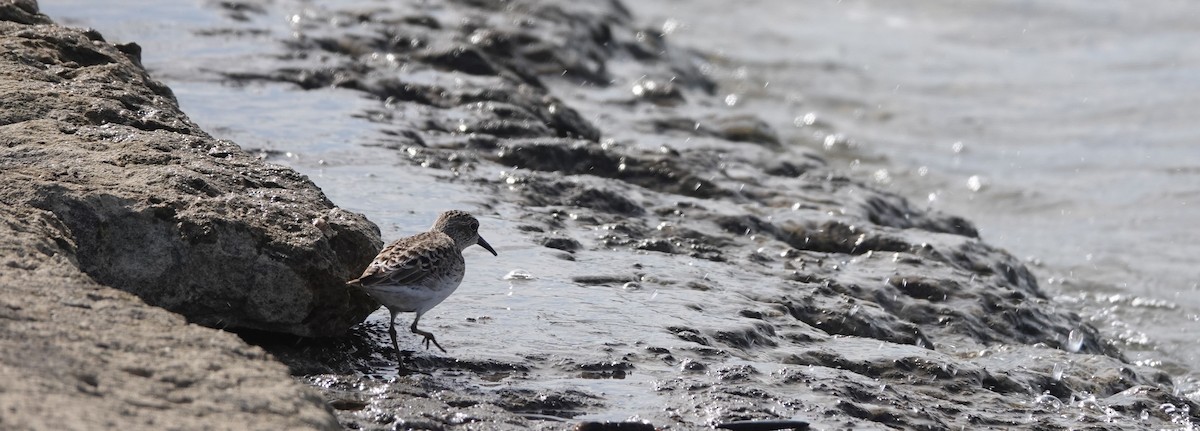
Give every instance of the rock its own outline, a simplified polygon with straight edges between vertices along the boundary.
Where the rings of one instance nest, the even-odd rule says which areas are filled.
[[[716,425],[717,429],[726,429],[734,431],[761,431],[784,430],[805,430],[809,429],[809,424],[803,421],[789,420],[770,420],[766,421],[738,421],[728,422]]]
[[[359,290],[346,288],[343,282],[357,275],[381,246],[377,227],[360,215],[336,208],[310,180],[287,168],[263,163],[229,142],[218,141],[198,129],[179,109],[170,90],[152,79],[123,52],[94,35],[53,25],[31,26],[9,21],[0,23],[0,45],[7,54],[0,68],[0,176],[6,185],[0,198],[19,214],[46,213],[64,228],[65,249],[78,269],[100,283],[136,294],[146,302],[182,314],[194,323],[219,328],[248,328],[310,336],[340,335],[376,308],[376,303]],[[28,10],[12,4],[5,7],[9,15]]]
[[[69,229],[50,212],[2,205],[0,213],[0,339],[0,429],[74,429],[107,428],[132,430],[189,429],[221,429],[233,424],[246,429],[341,429],[338,423],[317,392],[289,378],[287,368],[258,347],[248,346],[233,334],[189,324],[181,316],[146,304],[131,294],[100,285],[79,270]]]
[[[550,248],[571,252],[578,250],[581,246],[578,241],[571,238],[559,237],[545,237],[540,240],[540,243],[544,246]]]
[[[762,120],[752,116],[734,116],[732,117],[718,117],[706,119],[701,121],[685,118],[669,118],[652,120],[651,124],[658,133],[671,132],[683,133],[689,135],[715,137],[730,141],[752,143],[778,149],[780,145],[780,139],[774,130]]]
[[[656,428],[652,424],[641,422],[581,422],[573,429],[576,431],[654,431]]]
[[[689,172],[674,157],[640,154],[622,154],[585,141],[575,141],[557,139],[512,140],[500,151],[494,154],[493,160],[502,164],[537,171],[550,171],[563,174],[592,175],[622,180],[643,187],[664,192],[704,198],[727,195],[727,191],[715,187],[712,183]]]
[[[8,4],[0,5],[0,21],[10,21],[22,24],[47,24],[52,21],[44,15],[40,14],[36,0],[11,0],[4,2]]]
[[[53,25],[30,0],[0,2],[0,141],[0,305],[0,425],[0,429],[220,429],[341,429],[335,417],[317,392],[289,378],[287,367],[230,333],[204,327],[260,329],[312,336],[343,333],[377,307],[373,300],[343,284],[365,266],[381,245],[377,228],[360,215],[338,209],[305,177],[283,167],[266,165],[230,143],[212,139],[181,113],[170,90],[137,66],[137,45],[111,46],[98,33]]]

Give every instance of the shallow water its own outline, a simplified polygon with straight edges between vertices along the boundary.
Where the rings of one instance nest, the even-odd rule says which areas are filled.
[[[1198,130],[1187,122],[1198,109],[1191,92],[1196,58],[1153,47],[1182,46],[1194,29],[1160,24],[1180,12],[1136,15],[1136,22],[1117,20],[1135,4],[1059,2],[1055,8],[1031,5],[1014,9],[990,4],[959,11],[954,3],[925,2],[921,8],[829,1],[790,10],[775,2],[750,2],[732,11],[723,3],[640,2],[629,6],[652,27],[674,26],[669,39],[715,54],[712,70],[723,79],[732,104],[770,121],[796,144],[821,147],[827,133],[843,133],[828,158],[918,202],[966,216],[978,224],[985,239],[1042,262],[1033,268],[1044,287],[1113,336],[1126,340],[1130,355],[1181,376],[1195,376],[1186,366],[1197,361],[1195,277],[1186,264],[1196,249],[1195,206],[1177,205],[1200,195],[1196,153],[1187,149]],[[44,2],[43,11],[61,22],[94,26],[110,40],[140,42],[148,69],[175,90],[185,111],[206,130],[250,149],[268,150],[272,161],[289,164],[309,176],[343,207],[369,215],[389,240],[426,228],[436,212],[447,206],[473,208],[479,202],[445,200],[431,191],[464,186],[436,182],[436,174],[412,176],[402,153],[373,147],[378,125],[355,116],[379,103],[342,90],[296,92],[275,84],[226,87],[212,71],[250,59],[274,39],[264,34],[261,46],[230,36],[228,46],[213,48],[211,36],[196,42],[193,32],[215,28],[289,30],[285,22],[258,22],[278,17],[250,15],[247,21],[230,21],[200,2],[150,6],[118,1],[122,14],[89,2]],[[467,253],[470,271],[460,292],[421,321],[457,355],[471,356],[500,342],[517,352],[542,351],[549,355],[594,351],[597,362],[614,360],[604,353],[614,344],[667,344],[672,334],[615,332],[607,328],[629,328],[628,318],[694,306],[676,292],[571,283],[576,274],[552,265],[523,266],[557,260],[560,252],[523,241],[511,217],[481,219],[484,234],[505,259],[497,259],[479,250]],[[634,262],[677,278],[722,278],[721,268],[698,260],[689,268],[653,252],[631,261],[583,260],[600,274],[627,273]],[[664,371],[640,365],[623,383],[581,378],[574,384],[618,398],[632,387],[655,384],[643,374]],[[656,404],[644,399],[597,415],[596,419],[626,419],[635,412],[654,410]],[[498,277],[518,268],[532,272],[534,280],[504,280]],[[1010,37],[1016,25],[1039,32],[1039,38]],[[1154,28],[1109,44],[1096,38]],[[744,358],[769,374],[768,358]],[[597,331],[592,339],[553,336]],[[971,176],[982,178],[978,192],[968,187]],[[501,206],[492,209],[502,216],[515,212]],[[1134,47],[1144,58],[1122,55]]]
[[[1184,48],[1199,36],[1200,3],[1184,1],[1159,2],[1060,0],[1052,2],[962,2],[927,0],[916,2],[828,1],[797,3],[759,0],[739,3],[737,9],[716,1],[633,2],[630,7],[654,28],[669,30],[668,40],[714,54],[712,65],[738,103],[782,129],[813,135],[809,144],[823,145],[827,132],[843,136],[831,156],[848,140],[852,148],[833,159],[884,187],[932,207],[964,216],[977,224],[984,239],[1030,261],[1042,285],[1110,335],[1122,339],[1131,359],[1161,366],[1192,381],[1190,391],[1198,391],[1192,365],[1200,362],[1200,271],[1195,269],[1200,243],[1200,122],[1200,51]]]

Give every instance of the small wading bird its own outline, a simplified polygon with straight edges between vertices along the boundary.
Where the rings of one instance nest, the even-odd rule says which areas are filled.
[[[423,336],[426,350],[432,344],[442,351],[446,352],[430,332],[418,330],[418,322],[422,315],[440,303],[455,291],[464,277],[465,263],[461,252],[472,245],[479,245],[498,257],[494,249],[478,234],[479,222],[471,215],[462,211],[452,210],[441,213],[429,231],[397,240],[383,249],[359,278],[346,282],[351,285],[358,285],[387,308],[390,314],[389,325],[389,334],[399,362],[400,357],[395,326],[396,315],[401,312],[415,312],[415,317],[410,328],[411,332]]]

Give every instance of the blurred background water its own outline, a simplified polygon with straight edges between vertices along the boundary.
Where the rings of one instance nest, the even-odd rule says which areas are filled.
[[[649,30],[665,33],[668,40],[708,54],[707,69],[721,81],[725,103],[771,122],[792,144],[824,147],[832,163],[923,205],[964,216],[977,224],[985,240],[1027,260],[1042,286],[1064,306],[1077,311],[1121,344],[1131,360],[1168,370],[1194,400],[1200,397],[1194,364],[1200,363],[1200,274],[1196,258],[1200,252],[1200,90],[1200,51],[1189,47],[1200,38],[1200,3],[1178,0],[1147,3],[1128,0],[980,1],[914,0],[909,2],[744,0],[733,5],[717,0],[657,0],[626,3]],[[62,24],[95,27],[114,42],[136,41],[144,47],[144,65],[176,91],[184,110],[207,131],[250,148],[273,149],[286,142],[284,158],[324,187],[344,191],[333,199],[358,211],[397,212],[403,207],[353,194],[374,189],[338,185],[364,173],[388,176],[387,166],[344,145],[378,139],[369,123],[348,118],[375,102],[338,90],[296,92],[278,85],[232,88],[211,72],[265,51],[279,35],[238,33],[252,25],[235,25],[204,1],[169,2],[64,0],[39,2],[43,11]],[[384,215],[384,238],[425,227],[425,216],[417,225],[391,226]],[[339,152],[343,167],[326,167],[316,158]],[[285,21],[254,24],[287,31]],[[221,38],[213,29],[224,28],[239,37]],[[250,15],[249,20],[279,18]]]

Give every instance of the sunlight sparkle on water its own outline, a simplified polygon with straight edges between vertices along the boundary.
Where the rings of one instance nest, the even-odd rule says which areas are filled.
[[[985,186],[986,182],[983,178],[978,175],[971,175],[967,180],[967,188],[974,192],[978,192]]]
[[[531,280],[536,278],[531,272],[521,269],[514,269],[501,278],[504,280]]]

